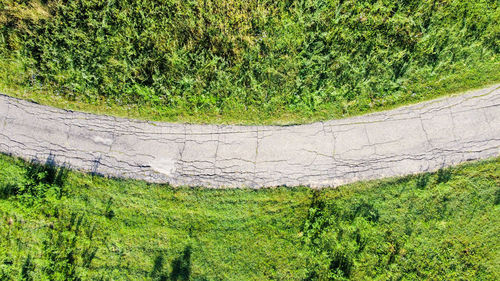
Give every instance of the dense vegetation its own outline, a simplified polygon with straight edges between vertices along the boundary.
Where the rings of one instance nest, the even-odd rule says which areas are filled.
[[[243,1],[235,0],[150,0],[146,1],[114,0],[109,1],[87,0],[68,1],[44,0],[0,0],[0,84],[3,91],[56,105],[151,119],[248,123],[297,122],[344,116],[428,98],[444,93],[480,86],[500,80],[500,9],[498,0],[465,1],[461,0],[282,0]]]
[[[500,158],[443,170],[436,173],[379,181],[367,182],[319,191],[302,188],[282,188],[255,190],[211,190],[191,188],[174,188],[134,181],[111,180],[21,161],[0,154],[0,280],[346,280],[500,280]]]

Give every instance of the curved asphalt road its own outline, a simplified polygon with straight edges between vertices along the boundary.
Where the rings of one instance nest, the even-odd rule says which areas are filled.
[[[336,186],[354,181],[403,175],[434,170],[468,160],[480,159],[500,155],[500,84],[485,89],[364,116],[296,126],[243,126],[175,124],[132,120],[62,110],[40,105],[6,96],[0,95],[0,151],[27,159],[50,160],[76,169],[114,177],[134,178],[154,182],[169,183],[174,186],[239,187],[297,186],[302,185],[313,187]]]

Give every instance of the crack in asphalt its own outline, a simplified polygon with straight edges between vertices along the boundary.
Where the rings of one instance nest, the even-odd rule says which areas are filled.
[[[29,160],[34,159],[42,160],[51,157],[56,164],[69,166],[74,169],[112,177],[130,178],[159,183],[168,183],[174,186],[200,186],[212,188],[223,188],[287,186],[332,187],[356,181],[426,172],[466,161],[498,156],[500,152],[500,84],[487,88],[367,115],[302,125],[273,126],[203,125],[167,123],[135,120],[58,109],[6,96],[0,94],[0,151]]]

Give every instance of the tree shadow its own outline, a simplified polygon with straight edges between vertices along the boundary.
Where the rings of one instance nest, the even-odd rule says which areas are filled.
[[[28,193],[32,195],[41,195],[36,191],[40,191],[35,187],[41,184],[46,185],[57,186],[59,189],[58,197],[61,197],[63,192],[63,187],[67,179],[69,171],[69,166],[65,164],[61,165],[57,165],[54,154],[49,154],[47,158],[44,162],[34,158],[26,164],[25,168],[24,177],[26,181],[8,182],[0,185],[0,199],[6,199],[12,196],[18,195],[21,193]]]
[[[154,263],[152,270],[150,274],[153,280],[160,281],[185,281],[190,280],[191,272],[191,259],[192,249],[190,245],[187,245],[184,249],[181,255],[172,261],[171,266],[172,270],[169,275],[164,268],[165,264],[165,259],[162,253],[158,254],[155,258]]]
[[[183,280],[189,280],[189,279],[191,272],[191,256],[192,250],[190,245],[189,245],[187,246],[186,246],[181,256],[172,261],[171,266],[172,264],[172,271],[170,275],[170,280],[172,281]]]
[[[98,169],[101,163],[102,155],[97,156],[92,162],[92,166],[91,169],[90,174],[94,176],[102,176],[100,175],[102,174],[98,173]]]
[[[152,280],[166,281],[167,279],[167,273],[164,272],[164,262],[165,262],[163,254],[159,253],[155,258],[153,268],[150,274],[150,276],[154,279]]]
[[[31,179],[35,182],[39,182],[47,184],[58,185],[56,186],[62,187],[67,179],[69,171],[69,167],[65,164],[58,166],[55,160],[55,156],[53,154],[49,154],[44,164],[36,159],[34,159],[29,163],[26,174],[27,178]],[[44,177],[40,177],[41,173],[43,173]]]

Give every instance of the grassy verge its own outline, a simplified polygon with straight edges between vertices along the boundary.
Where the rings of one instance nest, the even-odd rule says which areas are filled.
[[[174,188],[134,181],[112,180],[31,164],[5,156],[0,156],[0,275],[2,280],[160,280],[382,280],[392,279],[405,280],[426,279],[439,280],[497,280],[500,276],[500,232],[500,159],[467,164],[435,173],[388,180],[364,182],[316,192],[306,188],[282,188],[255,190],[210,190],[194,188]]]
[[[405,94],[390,97],[386,99],[382,99],[363,107],[356,101],[340,103],[326,104],[320,109],[314,111],[304,110],[289,110],[282,108],[272,112],[267,111],[259,107],[247,107],[244,111],[237,107],[226,110],[223,115],[200,111],[191,114],[189,109],[180,107],[172,108],[150,104],[132,104],[122,105],[101,99],[90,103],[84,100],[70,99],[49,89],[41,87],[19,86],[23,84],[8,83],[4,81],[16,81],[15,77],[21,67],[18,62],[6,61],[3,66],[6,71],[0,73],[0,93],[6,94],[10,96],[33,101],[41,104],[69,110],[143,120],[185,123],[217,124],[270,125],[280,125],[301,124],[349,117],[374,112],[392,109],[397,107],[460,93],[500,83],[500,62],[496,61],[485,62],[474,68],[465,67],[446,77],[421,78],[415,77]]]
[[[65,108],[152,120],[205,123],[278,124],[301,123],[342,117],[380,110],[491,84],[500,81],[499,37],[500,7],[497,1],[485,0],[469,1],[455,0],[437,1],[341,0],[257,1],[183,0],[145,1],[118,0],[104,3],[93,0],[65,2],[53,0],[0,0],[0,89],[10,94]]]

